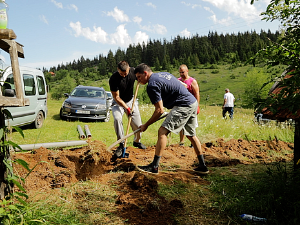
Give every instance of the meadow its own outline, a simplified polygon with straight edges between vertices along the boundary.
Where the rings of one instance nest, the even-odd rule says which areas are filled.
[[[279,140],[287,142],[293,142],[293,128],[287,128],[281,124],[276,124],[275,120],[265,125],[260,125],[255,122],[254,117],[253,110],[235,107],[234,120],[224,120],[222,117],[222,110],[221,106],[210,106],[200,105],[200,112],[198,116],[198,122],[197,135],[202,143],[213,141],[222,137],[225,141],[231,139],[266,140],[277,138]],[[61,120],[59,116],[59,111],[62,104],[63,100],[59,101],[48,99],[48,114],[43,126],[41,129],[32,129],[29,127],[23,127],[24,138],[17,132],[13,130],[8,136],[8,139],[20,145],[42,143],[56,142],[73,141],[80,140],[77,126],[80,125],[84,131],[84,125],[88,125],[92,136],[91,140],[99,140],[109,146],[117,140],[114,130],[112,114],[109,122],[93,121],[81,121],[77,120],[67,121]],[[152,146],[156,144],[157,135],[157,131],[162,121],[158,121],[150,126],[142,135],[142,142],[148,146]],[[142,120],[144,123],[150,118],[154,109],[153,105],[141,104],[140,109]],[[179,142],[179,135],[170,134],[168,144],[175,144]],[[132,146],[133,137],[128,138],[128,146]],[[127,126],[127,119],[124,115],[123,123],[125,129]]]
[[[282,163],[244,165],[240,164],[234,166],[212,167],[209,176],[203,178],[208,184],[187,183],[176,179],[172,185],[158,183],[158,193],[166,199],[178,199],[184,204],[184,209],[173,217],[177,224],[249,224],[237,218],[240,213],[262,213],[268,216],[269,224],[297,224],[300,220],[297,215],[298,206],[297,202],[299,198],[297,189],[300,180],[292,171],[292,162],[280,162]],[[241,108],[245,74],[250,67],[229,68],[225,65],[219,65],[210,69],[204,68],[190,69],[190,75],[196,78],[200,86],[201,101],[198,122],[197,135],[202,143],[212,142],[222,137],[226,141],[232,139],[261,140],[271,140],[275,139],[287,142],[294,142],[294,128],[283,123],[270,122],[266,124],[258,124],[254,119],[254,110]],[[20,224],[21,220],[31,224],[109,224],[128,224],[127,220],[115,214],[118,187],[112,179],[107,186],[92,180],[86,180],[75,183],[70,186],[43,192],[31,192],[27,204],[14,213],[10,214],[10,224]],[[71,141],[80,140],[76,125],[88,125],[92,135],[92,140],[98,140],[109,146],[116,141],[112,115],[109,122],[71,120],[73,121],[62,121],[59,116],[59,111],[64,99],[54,101],[49,95],[48,102],[48,114],[42,129],[32,129],[28,127],[23,127],[24,138],[14,130],[8,135],[8,139],[20,145],[28,144]],[[233,120],[222,118],[222,107],[224,88],[230,88],[235,95],[237,99]],[[142,142],[147,146],[156,145],[157,131],[163,121],[158,121],[150,126],[142,135]],[[154,107],[147,104],[139,104],[143,123],[151,117]],[[170,134],[168,140],[168,145],[178,144],[180,135]],[[107,80],[93,82],[94,86],[102,86],[109,91]],[[132,146],[133,136],[128,139],[128,146]],[[124,128],[128,127],[125,115],[123,119]],[[139,90],[139,99],[144,90],[142,85]],[[172,71],[175,76],[179,76],[178,71]],[[118,172],[114,175],[121,176],[123,172]],[[189,146],[187,138],[184,145]],[[87,81],[84,85],[91,85]]]

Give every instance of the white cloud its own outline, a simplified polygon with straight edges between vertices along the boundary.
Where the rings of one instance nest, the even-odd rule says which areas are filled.
[[[163,25],[157,24],[153,26],[153,30],[154,32],[159,34],[163,34],[167,33],[167,30],[165,26]]]
[[[130,21],[129,18],[122,10],[118,9],[118,7],[116,7],[115,6],[114,11],[107,12],[106,14],[107,16],[111,16],[118,22],[126,22]]]
[[[216,24],[220,24],[226,26],[227,26],[231,25],[235,23],[234,20],[233,21],[229,15],[227,18],[220,19],[222,20],[217,19],[217,17],[215,13],[208,7],[204,7],[205,10],[213,14],[213,15],[208,18],[210,19]]]
[[[233,14],[242,18],[245,20],[251,20],[255,19],[259,20],[260,19],[259,14],[260,16],[260,11],[256,9],[256,7],[255,6],[250,4],[250,1],[252,0],[202,0],[210,3],[219,9],[220,9],[229,13],[227,14]]]
[[[100,27],[93,27],[93,31],[90,30],[90,28],[82,28],[81,23],[79,22],[75,22],[77,23],[70,22],[70,26],[75,32],[75,37],[83,36],[84,37],[92,41],[102,43],[106,43],[107,41],[107,33]]]
[[[142,18],[137,16],[136,15],[133,19],[133,23],[134,21],[135,23],[140,24],[142,22]]]
[[[209,18],[215,22],[213,23],[220,24],[226,26],[228,26],[234,24],[234,22],[231,18],[231,17],[224,18],[220,20],[218,20],[215,14],[209,17]]]
[[[152,2],[148,2],[147,4],[146,2],[146,5],[155,9],[156,9],[156,4],[155,6]]]
[[[140,28],[147,31],[154,33],[161,34],[165,34],[167,33],[167,29],[164,25],[156,24],[155,25],[141,26],[140,24]]]
[[[135,44],[140,43],[142,44],[142,42],[147,43],[147,42],[149,38],[149,37],[146,33],[140,31],[136,32],[136,33],[134,37],[134,41],[133,41]]]
[[[69,6],[70,11],[71,10],[74,9],[77,13],[78,11],[78,7],[76,5],[72,4]]]
[[[109,35],[100,27],[96,27],[94,26],[92,31],[89,27],[85,28],[82,27],[80,22],[76,22],[76,23],[71,22],[69,25],[75,33],[74,34],[75,37],[79,37],[82,36],[91,41],[104,44],[109,44],[116,45],[122,47],[126,47],[130,44],[135,43],[142,43],[143,41],[146,43],[149,37],[146,33],[140,31],[136,32],[136,33],[133,39],[131,38],[126,29],[124,24],[119,25],[116,29],[116,32]]]
[[[190,37],[191,36],[191,32],[187,30],[187,28],[184,29],[184,30],[180,32],[181,35],[185,37]]]
[[[187,2],[182,1],[181,3],[187,6],[192,8],[193,9],[197,8],[198,7],[202,8],[201,7],[201,5],[197,4],[185,3]]]
[[[55,6],[59,8],[63,9],[63,7],[62,3],[58,2],[54,1],[56,0],[51,0],[52,4],[53,2]]]
[[[119,46],[127,46],[131,43],[131,39],[126,29],[124,24],[117,26],[116,32],[110,35],[111,39],[110,42],[111,44],[115,44]]]
[[[48,22],[45,16],[44,15],[40,15],[42,16],[39,16],[40,20],[46,24],[48,24]]]

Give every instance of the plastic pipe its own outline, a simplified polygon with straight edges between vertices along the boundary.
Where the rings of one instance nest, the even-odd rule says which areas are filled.
[[[77,128],[80,135],[80,139],[82,139],[86,138],[86,137],[80,125],[77,125]]]
[[[81,141],[73,141],[61,142],[43,143],[30,144],[24,145],[18,145],[24,150],[30,150],[37,149],[41,147],[49,148],[62,147],[76,146],[81,145],[87,145],[87,142],[83,140],[79,140]],[[14,150],[17,151],[21,151],[18,149]]]
[[[89,129],[88,125],[84,125],[84,127],[86,134],[88,138],[93,136],[91,134],[91,133]]]

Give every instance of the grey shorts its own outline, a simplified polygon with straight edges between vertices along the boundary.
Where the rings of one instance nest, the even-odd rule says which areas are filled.
[[[186,107],[182,107],[176,106],[172,108],[165,120],[162,124],[161,126],[174,133],[177,134],[182,130],[183,130],[185,136],[195,136],[196,134],[196,127],[198,126],[197,117],[197,111],[198,103],[196,100],[196,102]]]

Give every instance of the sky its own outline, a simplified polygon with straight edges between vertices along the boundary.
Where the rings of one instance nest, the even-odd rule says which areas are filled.
[[[115,51],[119,48],[124,51],[131,44],[146,43],[150,40],[162,40],[171,41],[175,36],[190,37],[194,35],[207,36],[210,30],[219,34],[257,31],[258,34],[262,30],[274,32],[279,29],[279,21],[270,22],[262,21],[260,14],[265,10],[270,0],[260,0],[251,5],[249,0],[153,0],[149,1],[135,0],[37,0],[5,0],[9,7],[8,14],[8,28],[13,30],[17,36],[16,41],[23,45],[25,59],[19,58],[19,65],[47,69],[51,67],[76,61],[82,57],[92,59],[100,54],[106,56],[109,50]],[[0,56],[9,66],[10,62],[8,54],[1,49]]]

